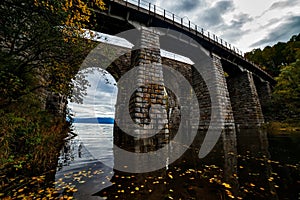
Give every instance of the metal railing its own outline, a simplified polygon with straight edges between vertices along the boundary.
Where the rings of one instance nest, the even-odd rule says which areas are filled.
[[[146,10],[150,13],[148,14],[157,15],[161,17],[166,21],[168,21],[174,24],[176,24],[186,29],[195,34],[207,39],[208,40],[215,43],[240,56],[243,57],[243,52],[223,39],[193,23],[185,16],[186,17],[180,17],[173,13],[155,5],[146,1],[142,0],[120,0],[124,2],[126,6],[132,5],[137,6],[138,9],[142,8],[142,9]],[[113,1],[119,2],[121,1],[115,0],[110,0]]]

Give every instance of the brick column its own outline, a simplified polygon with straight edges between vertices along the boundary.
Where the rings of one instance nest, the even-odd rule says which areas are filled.
[[[261,106],[256,88],[254,82],[252,73],[248,71],[244,71],[234,75],[228,76],[228,85],[230,97],[234,115],[235,122],[238,127],[243,128],[256,128],[261,126],[264,121]]]
[[[219,72],[217,77],[219,84],[219,99],[222,103],[225,120],[224,127],[224,131],[222,132],[221,139],[222,146],[224,159],[224,177],[225,181],[229,182],[233,187],[232,192],[236,193],[238,188],[237,187],[237,180],[234,176],[237,172],[237,157],[236,159],[237,151],[237,146],[235,124],[233,113],[228,90],[224,71],[221,62],[221,58],[213,54],[213,63],[216,68]]]
[[[216,77],[218,85],[219,86],[215,86],[218,87],[218,97],[222,107],[222,110],[225,121],[224,128],[231,129],[235,129],[235,123],[233,115],[233,112],[231,104],[228,90],[226,80],[224,71],[222,67],[221,60],[221,58],[215,55],[212,55],[213,61],[214,66],[215,66],[218,73],[216,73]]]
[[[217,143],[210,153],[206,157],[201,160],[202,163],[219,165],[224,168],[224,178],[226,182],[231,183],[231,185],[236,185],[237,180],[233,176],[237,171],[236,167],[237,163],[236,156],[236,135],[234,119],[227,86],[225,76],[221,62],[221,58],[213,54],[212,57],[213,65],[212,69],[208,73],[206,79],[207,83],[204,82],[204,78],[194,70],[193,75],[193,83],[200,107],[200,130],[196,138],[198,144],[203,144],[203,138],[208,134],[209,125],[212,119],[214,124],[221,125],[224,127],[209,127],[216,130],[209,133],[211,134],[217,134],[217,131],[221,131],[221,135]],[[216,98],[215,103],[211,104],[211,94]],[[217,116],[213,116],[212,109],[218,110]],[[213,88],[209,91],[207,88]],[[214,94],[209,93],[214,91]]]
[[[127,125],[128,129],[143,138],[134,137],[127,132],[126,133],[115,126],[114,135],[114,143],[122,149],[136,153],[151,153],[156,151],[169,141],[169,135],[167,114],[166,107],[166,101],[162,63],[160,52],[159,33],[155,32],[155,30],[142,27],[140,31],[140,37],[131,53],[131,68],[133,68],[134,73],[132,78],[129,82],[136,87],[135,91],[128,92],[128,89],[125,84],[123,89],[119,86],[116,113],[121,121],[123,127]],[[147,168],[147,166],[153,164],[146,160],[134,156],[132,162],[137,171],[143,166]],[[144,185],[147,189],[146,175],[143,173],[134,174],[135,179],[134,182],[138,185]],[[123,165],[121,157],[118,150],[114,149],[114,158],[115,166]],[[166,177],[166,169],[164,168],[151,173],[151,176]],[[129,110],[130,117],[121,117],[125,114],[118,110],[119,106],[123,106]],[[143,194],[136,191],[136,197],[140,199],[143,198]],[[168,160],[157,160],[157,162],[161,162],[166,165],[168,164]],[[131,184],[132,180],[125,181],[122,185]],[[122,174],[122,172],[115,170],[115,175]],[[153,130],[161,130],[153,136]],[[129,102],[129,105],[125,105],[125,102]],[[161,190],[165,190],[164,188],[160,188]]]
[[[257,81],[255,81],[255,85],[257,90],[258,95],[262,110],[263,114],[264,114],[265,110],[269,103],[270,103],[271,99],[272,92],[271,87],[269,82],[261,80]]]
[[[132,137],[125,133],[121,134],[119,130],[117,130],[115,142],[123,148],[135,152],[148,152],[157,150],[168,138],[168,122],[166,108],[166,101],[163,75],[160,52],[159,35],[155,30],[142,27],[140,31],[140,37],[135,46],[131,54],[131,68],[139,67],[135,73],[133,79],[131,80],[133,85],[137,87],[133,94],[128,94],[126,88],[119,90],[118,99],[117,103],[119,105],[123,104],[125,98],[130,98],[129,105],[122,105],[129,107],[129,111],[131,119],[121,118],[123,121],[123,125],[129,124],[127,120],[132,120],[137,125],[138,125],[144,129],[140,130],[133,127],[129,127],[130,130],[143,137],[143,138]],[[161,131],[153,136],[151,133],[149,138],[147,130],[152,133],[154,129],[159,130],[161,126]],[[116,111],[117,116],[124,114]]]
[[[237,181],[233,175],[237,173],[237,161],[236,157],[237,153],[236,144],[236,137],[235,122],[234,118],[228,90],[224,71],[221,62],[221,58],[213,54],[212,57],[215,68],[216,71],[217,69],[216,78],[218,85],[216,85],[218,94],[218,98],[220,105],[222,109],[224,120],[224,127],[219,141],[221,148],[221,153],[224,163],[224,179],[229,183],[235,187],[232,188],[233,192],[237,192]]]

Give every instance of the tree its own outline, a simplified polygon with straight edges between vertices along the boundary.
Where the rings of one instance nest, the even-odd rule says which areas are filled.
[[[53,115],[44,108],[45,94],[52,93],[64,94],[70,97],[73,86],[71,80],[77,72],[82,61],[95,44],[81,38],[82,29],[89,25],[93,11],[90,7],[104,9],[103,0],[91,0],[88,5],[86,1],[79,0],[2,0],[0,6],[0,106],[0,190],[9,194],[11,188],[19,183],[17,178],[15,182],[9,181],[19,176],[25,177],[44,173],[56,168],[57,155],[63,144],[63,139],[70,130],[70,125],[64,118]]]
[[[299,122],[300,114],[300,59],[297,60],[297,61],[287,66],[282,67],[282,68],[279,75],[276,79],[277,83],[274,89],[273,96],[273,105],[278,109],[277,112],[280,117],[285,120],[291,121],[295,121],[295,120]]]
[[[275,120],[284,121],[299,122],[300,114],[300,90],[300,34],[291,37],[291,38],[287,43],[279,42],[273,46],[266,46],[263,50],[259,49],[255,49],[252,51],[245,54],[245,57],[259,65],[269,73],[275,77],[277,83],[273,91],[272,100],[269,107],[267,114],[267,118]]]
[[[245,57],[261,67],[261,68],[265,70],[270,74],[275,77],[279,75],[281,67],[284,66],[288,65],[296,61],[296,55],[300,48],[300,34],[292,37],[287,43],[279,42],[273,46],[268,46],[263,49],[264,50],[259,49],[255,49],[250,52],[245,53]]]
[[[0,56],[1,60],[0,71],[1,82],[0,93],[0,105],[5,106],[11,102],[17,100],[24,95],[28,94],[40,88],[44,88],[50,91],[63,93],[69,95],[71,85],[67,84],[77,71],[79,64],[91,48],[91,44],[79,37],[82,32],[82,28],[86,27],[92,13],[87,4],[80,0],[78,1],[67,0],[63,1],[59,0],[54,1],[20,0],[2,0],[0,11],[1,16],[0,23],[1,27],[0,38],[1,51]],[[102,9],[104,5],[102,1],[98,0],[92,1]],[[41,78],[44,74],[48,75]]]

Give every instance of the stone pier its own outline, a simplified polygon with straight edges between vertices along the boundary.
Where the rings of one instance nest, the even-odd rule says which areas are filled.
[[[258,95],[262,111],[265,117],[267,107],[269,106],[271,100],[272,90],[271,86],[269,82],[263,80],[256,76],[252,76],[254,77],[254,81]]]
[[[156,150],[162,146],[168,139],[169,134],[167,113],[166,108],[167,98],[165,92],[162,65],[162,61],[160,53],[159,37],[159,33],[157,33],[152,29],[148,29],[143,27],[140,31],[140,38],[135,45],[131,54],[131,68],[137,68],[131,81],[131,85],[135,87],[135,91],[131,94],[131,92],[125,88],[120,88],[119,91],[117,103],[117,110],[119,106],[129,107],[130,119],[124,117],[118,117],[124,113],[116,112],[118,118],[122,120],[121,126],[130,126],[130,120],[131,120],[141,128],[128,127],[128,129],[133,131],[137,137],[132,137],[118,129],[115,136],[118,145],[124,146],[126,145],[125,149],[138,153],[143,153]],[[123,105],[125,101],[126,98],[130,105]],[[153,134],[153,130],[160,130],[154,136]]]
[[[257,92],[252,73],[246,70],[228,77],[227,80],[231,102],[233,110],[235,122],[236,126],[240,128],[256,128],[261,126],[264,122],[264,120],[258,94]]]

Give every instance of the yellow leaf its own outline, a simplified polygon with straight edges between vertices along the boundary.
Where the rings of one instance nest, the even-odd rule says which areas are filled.
[[[24,190],[24,188],[22,188],[17,191],[19,192],[23,192]]]
[[[230,184],[226,183],[222,183],[222,185],[226,188],[231,188]]]
[[[270,180],[270,182],[274,180],[273,176],[272,178],[271,176],[268,180],[269,182]]]

